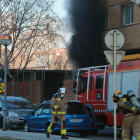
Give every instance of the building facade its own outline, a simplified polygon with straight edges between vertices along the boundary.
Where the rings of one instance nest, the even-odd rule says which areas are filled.
[[[139,7],[130,0],[119,0],[115,1],[111,0],[99,0],[99,3],[101,7],[101,15],[100,24],[101,24],[100,28],[103,39],[102,41],[104,42],[104,38],[106,33],[111,30],[116,29],[122,32],[125,38],[125,43],[121,50],[126,50],[126,54],[136,53],[140,53],[140,31],[139,33],[140,27],[140,7]],[[102,44],[104,44],[104,48],[106,48],[105,43]],[[134,51],[135,49],[135,53]]]

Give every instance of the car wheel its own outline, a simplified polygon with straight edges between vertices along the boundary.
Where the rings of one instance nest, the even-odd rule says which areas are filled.
[[[98,130],[93,129],[92,132],[93,135],[97,135],[98,131]]]
[[[1,119],[0,122],[0,128],[3,128],[3,119]]]
[[[46,126],[46,130],[47,130],[50,124],[51,123],[47,123]]]
[[[88,134],[88,132],[86,131],[80,131],[79,133],[81,137],[86,137]]]
[[[130,140],[136,140],[136,139],[131,132]]]
[[[48,128],[50,124],[50,123],[47,123],[46,126],[46,133]]]
[[[89,133],[89,134],[96,135],[97,135],[98,131],[98,129],[94,129],[94,124],[92,124],[92,129]],[[92,114],[90,110],[88,110],[88,111],[90,115],[91,120],[92,118],[92,121],[93,123],[93,119]]]
[[[26,132],[30,132],[28,124],[28,122],[24,122],[24,124],[23,131]]]

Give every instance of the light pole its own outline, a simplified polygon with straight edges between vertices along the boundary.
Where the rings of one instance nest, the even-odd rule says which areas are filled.
[[[6,131],[6,101],[7,87],[7,46],[11,44],[12,40],[10,35],[9,34],[5,34],[1,36],[0,39],[1,44],[5,46],[5,59],[4,74],[4,102],[3,117],[3,131]]]

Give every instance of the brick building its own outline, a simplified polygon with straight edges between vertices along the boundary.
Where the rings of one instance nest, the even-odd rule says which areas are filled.
[[[101,24],[100,28],[103,39],[102,41],[104,42],[104,38],[106,33],[110,30],[116,29],[122,32],[125,38],[125,43],[121,50],[126,50],[126,54],[136,53],[140,53],[140,31],[139,33],[140,27],[140,7],[139,7],[135,4],[130,1],[132,0],[116,0],[118,1],[110,0],[99,0],[99,3],[101,7],[101,20],[99,21],[103,21],[99,24]],[[104,48],[107,49],[105,45],[105,43],[102,44],[104,44]],[[134,51],[135,49],[135,53]]]
[[[50,100],[60,87],[67,86],[67,93],[66,98],[67,100],[71,100],[75,99],[75,95],[73,92],[73,78],[74,76],[72,71],[58,70],[23,70],[25,71],[21,71],[15,79],[14,87],[14,91],[12,94],[12,89],[11,80],[8,75],[7,78],[7,96],[21,96],[31,101],[36,106],[46,100]],[[9,70],[12,75],[13,75],[18,72],[18,71],[14,69],[11,69]],[[0,71],[0,78],[2,79],[4,79],[4,72],[2,71]],[[3,80],[1,81],[4,82]]]
[[[73,0],[73,13],[74,20],[75,34],[73,38],[73,44],[72,55],[77,59],[75,59],[78,65],[79,64],[83,66],[81,67],[85,67],[94,65],[94,61],[93,61],[88,65],[82,64],[81,61],[89,62],[92,58],[98,60],[99,60],[99,57],[90,57],[89,58],[90,54],[94,56],[94,52],[95,52],[95,56],[99,51],[103,56],[103,51],[105,50],[109,50],[105,44],[105,36],[110,30],[114,30],[114,29],[118,30],[122,32],[125,38],[125,42],[124,46],[120,49],[126,52],[125,54],[127,55],[140,53],[140,7],[135,4],[129,0],[97,0],[99,1],[93,0]],[[99,43],[100,41],[99,46],[97,44],[93,45],[97,42],[93,42],[89,40],[90,36],[92,41],[98,32],[100,34]],[[95,24],[93,24],[97,21],[95,19],[96,19],[99,20],[99,27],[97,30],[96,26],[94,29]],[[98,1],[98,8],[96,8],[95,3],[96,5]],[[95,65],[100,65],[100,64],[95,63]],[[87,59],[82,59],[86,57],[87,55]],[[94,12],[98,12],[95,15]],[[94,36],[93,32],[96,32]],[[96,49],[98,48],[104,48],[102,49]],[[96,28],[96,30],[97,31],[93,30]],[[95,18],[94,17],[98,17],[97,18],[93,19]],[[94,44],[92,45],[88,45],[90,44]],[[105,59],[104,57],[102,60]],[[93,47],[96,46],[95,48]],[[79,59],[78,57],[79,54]]]
[[[140,8],[129,0],[116,0],[118,1],[110,0],[98,0],[100,7],[99,12],[100,14],[99,19],[100,23],[100,27],[98,31],[101,35],[101,39],[100,42],[105,51],[109,49],[106,47],[104,39],[107,32],[111,30],[116,29],[120,31],[124,34],[125,39],[125,43],[121,50],[125,50],[126,54],[139,53],[140,53],[140,41],[139,36],[140,38],[140,31],[139,33],[140,27]],[[46,77],[46,89],[47,99],[50,99],[55,91],[59,87],[64,85],[67,89],[67,93],[66,98],[67,100],[72,99],[74,100],[76,95],[74,94],[73,93],[73,85],[74,81],[73,80],[73,76],[71,76],[70,80],[65,80],[64,75],[66,74],[61,75],[60,73],[54,74],[51,70]],[[38,80],[36,84],[34,80],[33,82],[34,85],[38,84],[40,88],[38,90],[36,89],[31,89],[28,88],[28,94],[26,98],[30,95],[30,89],[34,94],[38,94],[32,91],[38,91],[39,95],[34,99],[29,99],[35,103],[42,102],[42,82]],[[76,4],[76,1],[80,1],[82,4],[82,1],[88,1],[89,3],[93,1],[91,0],[73,0],[73,7],[74,9],[78,9]],[[72,14],[75,16],[75,20],[81,24],[82,23],[81,18],[77,17],[81,14],[77,12]],[[57,87],[54,89],[53,85],[56,85],[57,82]],[[29,81],[27,86],[25,83],[25,86],[29,87]],[[55,76],[52,79],[51,75]],[[59,80],[61,76],[61,83]],[[24,94],[24,90],[22,90],[23,92],[23,96]],[[35,101],[36,99],[38,99],[40,100]],[[83,11],[86,9],[82,9]],[[82,57],[80,57],[81,61]],[[84,6],[83,4],[80,5]],[[76,55],[78,55],[77,52]],[[29,97],[34,97],[32,96],[31,96]]]

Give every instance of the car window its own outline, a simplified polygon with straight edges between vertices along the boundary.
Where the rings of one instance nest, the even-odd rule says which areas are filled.
[[[43,114],[50,113],[50,105],[48,104],[46,104],[42,112]]]
[[[39,106],[39,107],[35,109],[34,114],[35,112],[35,115],[41,114],[42,110],[44,107],[44,105],[43,105]]]
[[[0,102],[0,107],[4,108],[4,106],[1,100]]]
[[[87,112],[84,105],[81,103],[68,103],[67,106],[67,114],[87,114]]]
[[[21,108],[23,109],[27,108],[26,109],[28,108],[29,109],[34,109],[35,108],[33,104],[29,101],[23,98],[18,97],[16,98],[13,97],[9,98],[7,96],[6,101],[6,108],[11,109]],[[4,98],[1,98],[3,102],[4,102]]]

